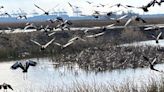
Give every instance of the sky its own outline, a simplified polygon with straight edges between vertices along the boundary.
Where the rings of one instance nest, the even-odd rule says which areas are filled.
[[[44,13],[33,5],[35,4],[44,9],[47,11],[51,11],[51,13],[54,9],[56,11],[60,11],[64,10],[67,11],[70,16],[74,14],[73,13],[71,7],[69,7],[68,2],[72,4],[72,5],[79,6],[81,11],[84,13],[82,14],[88,14],[88,15],[92,13],[94,9],[95,10],[98,10],[104,12],[114,11],[121,10],[127,11],[127,10],[123,8],[119,8],[115,7],[111,8],[107,7],[103,8],[100,8],[92,7],[101,3],[102,4],[108,4],[108,6],[114,5],[115,4],[120,3],[124,5],[128,5],[139,6],[145,5],[152,0],[0,0],[0,5],[3,5],[4,7],[5,8],[0,10],[2,12],[7,12],[11,13],[11,12],[15,11],[15,12],[19,10],[19,8],[26,12],[27,13],[33,13],[31,12],[35,11],[41,14]],[[151,7],[149,12],[144,14],[164,14],[164,4],[163,2],[162,6],[155,5],[155,7]],[[129,9],[132,10],[134,12],[138,13],[143,14],[143,12],[142,10],[138,9]],[[92,6],[85,2],[88,1],[93,2]]]

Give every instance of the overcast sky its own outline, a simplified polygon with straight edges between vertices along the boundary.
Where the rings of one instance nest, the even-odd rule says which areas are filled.
[[[5,11],[9,12],[19,10],[19,8],[20,8],[25,11],[25,12],[30,13],[35,10],[36,11],[40,13],[42,13],[42,11],[41,11],[34,6],[34,4],[36,4],[42,8],[46,10],[50,10],[50,11],[54,10],[59,11],[63,10],[67,11],[69,15],[73,15],[71,9],[68,4],[69,1],[72,5],[73,5],[81,7],[82,12],[86,14],[93,12],[93,10],[98,10],[96,9],[103,11],[108,11],[121,10],[124,8],[119,8],[119,9],[115,7],[111,9],[106,7],[107,8],[94,8],[85,1],[88,1],[93,2],[93,6],[99,4],[99,3],[104,4],[110,4],[107,6],[110,6],[119,3],[126,5],[130,5],[139,6],[145,5],[152,0],[0,0],[0,5],[3,5],[4,7],[4,9],[0,11]],[[163,13],[164,15],[164,2],[160,8],[157,4],[155,7],[150,8],[150,12],[144,14],[156,14]],[[134,9],[130,9],[137,13],[143,14],[143,12],[142,10]]]

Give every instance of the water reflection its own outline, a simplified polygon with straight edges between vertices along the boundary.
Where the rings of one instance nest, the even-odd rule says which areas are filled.
[[[136,82],[136,83],[140,83],[140,81],[148,81],[148,78],[154,76],[152,77],[157,77],[162,74],[154,71],[152,71],[148,68],[138,68],[134,70],[135,69],[116,70],[96,73],[91,71],[87,71],[80,69],[78,65],[77,64],[69,63],[60,63],[52,62],[52,60],[48,58],[42,58],[38,60],[36,59],[30,59],[38,62],[38,65],[35,67],[30,67],[27,76],[28,76],[26,80],[23,79],[22,69],[18,69],[14,71],[10,69],[10,66],[16,61],[5,62],[1,62],[0,65],[0,83],[6,82],[7,83],[11,84],[14,89],[16,92],[21,90],[21,92],[25,91],[27,89],[31,88],[39,92],[41,89],[50,87],[67,85],[68,86],[73,86],[73,82],[77,81],[80,83],[85,83],[90,84],[94,82],[97,83],[105,83],[109,82],[112,84],[120,84],[126,80],[132,80]],[[164,70],[164,65],[162,64],[160,65],[159,65],[154,66],[160,70]],[[23,61],[25,60],[20,60]]]

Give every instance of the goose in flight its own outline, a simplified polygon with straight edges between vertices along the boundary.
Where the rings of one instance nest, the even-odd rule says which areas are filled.
[[[142,23],[146,23],[146,21],[142,18],[138,16],[134,15],[136,16],[133,16],[129,19],[128,20],[125,24],[124,27],[125,27],[130,24],[130,22],[134,20],[135,21],[140,22],[141,20]]]
[[[30,66],[36,66],[37,64],[37,62],[30,60],[29,60],[25,62],[17,62],[11,66],[11,69],[16,70],[14,69],[21,68],[22,70],[22,71],[24,74],[27,73]],[[22,77],[25,79],[25,76]]]
[[[5,13],[0,14],[2,16],[6,15],[11,18],[12,17],[9,13],[5,12]]]
[[[49,12],[44,10],[44,9],[41,8],[37,5],[35,4],[33,5],[39,9],[44,12],[45,15],[49,15]]]
[[[156,72],[161,72],[161,71],[154,68],[155,62],[156,64],[157,57],[154,57],[151,62],[148,57],[144,56],[143,55],[144,60],[148,61],[150,66],[149,66],[151,70],[158,71]]]
[[[96,5],[96,7],[105,7],[107,5],[103,4],[98,4],[100,5]]]
[[[29,28],[33,28],[37,29],[37,27],[32,23],[26,23],[27,26],[24,27],[24,30],[27,30]]]
[[[42,45],[39,43],[33,40],[29,40],[42,48],[39,49],[42,51],[46,49],[55,39],[54,37],[53,39],[49,41],[49,42],[44,45]]]
[[[12,86],[6,83],[4,83],[0,85],[0,89],[2,89],[3,87],[4,91],[5,92],[7,92],[7,89],[9,89],[13,90],[13,88],[11,87]]]
[[[161,31],[156,38],[153,34],[152,36],[156,41],[157,45],[159,42],[159,38],[161,37],[162,33]]]
[[[68,2],[68,4],[72,9],[73,12],[75,12],[75,9],[79,9],[81,7],[73,5],[72,4]]]
[[[21,62],[17,62],[11,66],[11,69],[15,69],[14,70],[18,68],[20,68],[24,71],[21,72],[26,73],[27,73],[29,68],[29,66],[36,66],[37,62],[30,60],[27,61],[23,63]]]
[[[150,7],[155,5],[155,3],[159,3],[155,0],[150,1],[147,5],[140,6],[142,7],[137,7],[129,5],[126,5],[127,7],[132,8],[142,9],[144,12],[148,12],[150,10],[147,8],[151,8]]]
[[[72,44],[76,41],[78,40],[85,41],[87,41],[81,38],[76,36],[76,37],[71,38],[66,44],[62,45],[59,43],[54,42],[54,44],[62,47],[62,49],[67,47]]]
[[[126,7],[120,3],[113,5],[108,8],[116,7],[115,6],[119,8],[119,7],[123,6],[121,7],[128,8]]]
[[[20,15],[15,18],[17,19],[26,19],[27,21],[27,16],[25,15]]]
[[[26,13],[21,9],[19,8],[20,13],[19,14],[16,18],[17,19],[26,19],[27,21],[27,15],[26,17],[27,13]]]

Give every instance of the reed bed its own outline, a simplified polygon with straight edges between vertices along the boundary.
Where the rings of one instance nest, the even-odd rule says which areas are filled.
[[[148,78],[148,81],[145,82],[145,80],[141,81],[137,85],[136,81],[127,79],[128,80],[126,80],[119,84],[113,84],[109,82],[100,83],[96,83],[94,80],[92,83],[80,82],[76,80],[73,81],[72,84],[68,85],[58,86],[48,86],[44,88],[39,89],[39,92],[164,92],[164,80],[163,76],[158,76],[158,78],[156,79],[153,77]],[[32,88],[34,87],[30,87],[23,90],[25,91],[22,92],[38,92],[38,89]]]

